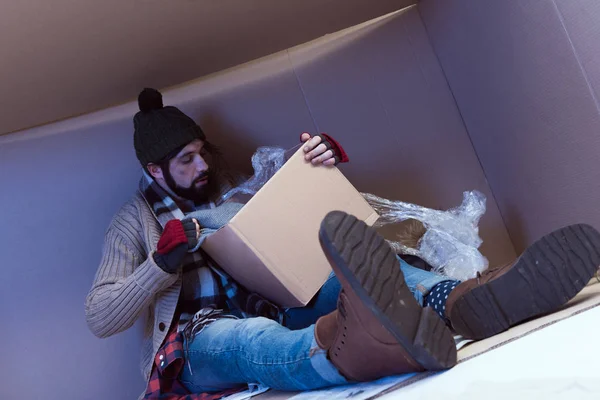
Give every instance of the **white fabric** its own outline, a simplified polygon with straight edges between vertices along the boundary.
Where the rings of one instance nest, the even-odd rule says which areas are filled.
[[[412,400],[437,398],[446,400],[457,399],[589,399],[600,399],[600,368],[598,364],[600,357],[600,348],[597,343],[600,324],[600,306],[592,309],[552,325],[460,364],[454,368],[383,396],[381,399],[408,399]]]

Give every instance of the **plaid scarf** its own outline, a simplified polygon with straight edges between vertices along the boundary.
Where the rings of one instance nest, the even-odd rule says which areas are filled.
[[[186,309],[179,316],[179,331],[182,331],[186,324],[192,319],[195,312],[204,308],[211,308],[220,309],[234,316],[243,318],[261,316],[280,321],[282,313],[279,308],[258,294],[250,292],[236,282],[211,259],[206,253],[201,249],[188,254],[184,260],[182,269],[184,286],[181,293],[193,293],[193,299],[179,298],[189,304],[190,299],[194,302],[195,310]],[[140,181],[140,191],[152,209],[156,218],[163,228],[169,220],[176,219],[182,220],[189,214],[195,211],[213,209],[219,205],[213,202],[197,206],[190,201],[176,203],[170,195],[154,181],[152,177],[144,171],[143,177]],[[223,194],[229,188],[223,188]]]

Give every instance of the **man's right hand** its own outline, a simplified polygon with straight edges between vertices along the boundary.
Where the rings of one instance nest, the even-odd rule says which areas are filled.
[[[166,272],[170,273],[174,273],[181,267],[183,260],[189,249],[194,248],[198,242],[200,226],[194,218],[183,222],[179,220],[175,219],[167,222],[157,245],[157,249],[154,255],[154,259],[157,265]]]

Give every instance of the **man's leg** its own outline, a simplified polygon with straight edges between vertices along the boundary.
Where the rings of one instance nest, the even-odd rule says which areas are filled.
[[[405,262],[402,258],[397,257],[407,285],[413,294],[418,303],[422,306],[427,306],[427,298],[429,293],[435,288],[441,286],[444,284],[459,283],[459,282],[448,277],[414,267]]]
[[[329,361],[325,350],[319,348],[315,340],[314,325],[301,330],[292,331],[271,320],[264,318],[250,318],[237,320],[225,319],[218,320],[207,326],[191,341],[186,357],[186,363],[180,379],[192,393],[220,391],[250,383],[261,383],[274,389],[292,391],[313,389],[346,383],[346,379],[340,375],[334,365]]]
[[[293,330],[302,329],[314,324],[319,318],[332,312],[336,309],[337,303],[341,288],[339,281],[333,271],[326,282],[312,300],[304,307],[292,308],[285,310],[284,314],[283,325],[288,328]]]
[[[327,349],[329,358],[345,377],[357,381],[370,380],[385,376],[427,370],[438,370],[450,368],[456,364],[457,357],[454,339],[445,324],[431,308],[424,308],[416,301],[414,294],[408,286],[398,258],[382,236],[352,215],[339,211],[328,213],[322,223],[319,235],[321,246],[342,286],[337,311],[320,319],[316,325],[315,334],[320,347]]]
[[[580,224],[565,227],[546,235],[525,250],[515,263],[496,268],[491,268],[478,277],[463,282],[448,294],[445,302],[446,317],[455,331],[468,338],[481,339],[494,335],[522,322],[557,310],[581,291],[595,274],[600,264],[600,233],[590,225]]]
[[[333,272],[330,276],[321,289],[307,306],[298,308],[290,308],[285,311],[283,325],[293,330],[305,328],[315,323],[321,317],[334,311],[337,306],[337,302],[341,289],[340,282]],[[408,287],[417,301],[421,306],[425,306],[425,301],[426,297],[432,289],[442,282],[447,283],[458,282],[446,277],[427,271],[413,267],[399,257],[397,257],[402,273],[403,273]]]
[[[399,259],[401,269],[405,277],[406,283],[421,306],[432,308],[442,319],[445,323],[450,324],[445,315],[446,306],[446,302],[451,291],[461,283],[461,282],[451,278],[413,267],[400,258]]]
[[[554,311],[574,297],[592,278],[600,265],[600,233],[589,225],[581,224],[568,226],[546,235],[528,248],[515,263],[505,265],[498,268],[490,268],[475,278],[461,282],[419,270],[401,262],[402,267],[408,286],[415,289],[414,294],[423,306],[432,308],[457,333],[469,339],[484,339],[506,330],[522,322]]]
[[[450,368],[456,364],[456,347],[451,333],[432,309],[421,307],[408,287],[397,257],[381,236],[361,222],[344,213],[333,212],[324,219],[319,235],[322,247],[336,274],[342,288],[335,311],[318,319],[314,326],[293,331],[270,320],[259,318],[240,320],[218,320],[207,326],[188,344],[187,363],[180,378],[192,392],[216,391],[256,382],[281,390],[304,390],[407,373]]]

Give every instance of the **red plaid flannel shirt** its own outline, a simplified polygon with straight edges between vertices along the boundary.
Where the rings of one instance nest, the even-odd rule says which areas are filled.
[[[215,394],[201,393],[191,393],[178,381],[178,377],[184,365],[185,361],[183,347],[183,334],[177,331],[176,324],[168,334],[163,345],[155,356],[152,371],[145,395],[143,400],[217,400],[229,395],[239,392],[244,389],[234,389]]]

